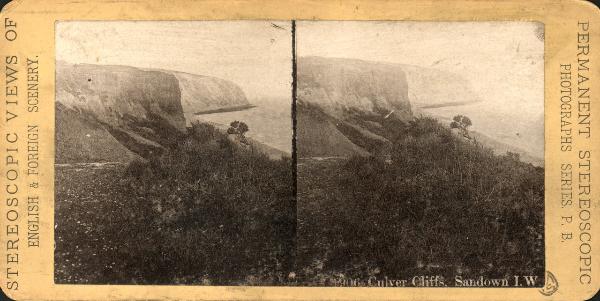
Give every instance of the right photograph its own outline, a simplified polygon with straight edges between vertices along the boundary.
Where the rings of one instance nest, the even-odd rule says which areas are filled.
[[[295,280],[303,285],[324,286],[363,286],[474,287],[491,286],[532,287],[544,284],[544,24],[536,22],[297,21],[296,26],[296,99],[295,114],[297,178],[297,246]]]

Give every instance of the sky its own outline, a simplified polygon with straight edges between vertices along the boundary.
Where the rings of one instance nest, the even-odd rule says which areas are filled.
[[[543,24],[535,22],[435,22],[413,21],[398,22],[374,21],[300,21],[296,26],[297,56],[315,56],[349,58],[412,65],[437,69],[456,73],[469,81],[474,91],[484,101],[475,105],[436,110],[435,114],[445,114],[468,113],[474,123],[473,128],[521,147],[532,148],[538,155],[543,152],[543,125],[538,124],[543,121],[544,107],[544,57]],[[523,131],[535,137],[518,137]]]
[[[258,102],[266,98],[291,98],[292,65],[291,22],[267,21],[67,21],[56,23],[56,58],[67,62],[114,65],[125,65],[143,68],[151,68],[172,70],[217,77],[232,81],[241,87],[251,102]]]

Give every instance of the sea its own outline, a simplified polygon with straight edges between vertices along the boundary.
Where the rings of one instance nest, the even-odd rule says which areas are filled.
[[[278,100],[256,101],[252,103],[255,107],[237,111],[195,115],[188,122],[198,120],[202,122],[207,122],[225,126],[236,120],[245,122],[249,128],[246,136],[291,155],[293,134],[292,123],[292,104],[291,100],[279,99]]]

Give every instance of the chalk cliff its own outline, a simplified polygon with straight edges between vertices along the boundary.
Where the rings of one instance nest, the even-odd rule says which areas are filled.
[[[326,156],[347,156],[355,154],[366,155],[384,147],[390,142],[381,130],[384,124],[393,121],[406,122],[412,118],[412,111],[408,93],[408,83],[404,70],[399,65],[350,59],[313,57],[302,57],[298,59],[297,96],[297,147],[299,157]]]
[[[397,65],[348,59],[313,57],[300,57],[298,61],[298,102],[316,105],[322,109],[325,113],[340,119],[347,117],[357,111],[369,115],[386,115],[392,111],[401,116],[411,116],[411,108],[408,95],[408,86],[406,76],[403,70]]]
[[[184,114],[189,121],[189,116],[206,111],[226,109],[234,109],[250,105],[244,93],[240,87],[229,81],[214,77],[193,74],[180,72],[164,71],[175,76],[179,83],[179,87],[181,91],[181,103]]]
[[[58,61],[56,68],[56,163],[63,163],[117,161],[126,162],[161,152],[177,132],[184,133],[186,126],[186,117],[202,111],[248,105],[248,101],[240,88],[231,82],[212,77],[162,70],[151,70],[125,66],[82,64],[70,64]]]

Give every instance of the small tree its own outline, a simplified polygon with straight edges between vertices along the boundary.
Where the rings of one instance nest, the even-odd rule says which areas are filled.
[[[457,115],[453,117],[453,121],[451,122],[450,127],[453,128],[459,129],[461,134],[467,139],[471,139],[470,135],[469,134],[468,127],[472,125],[471,119],[466,116],[462,115]]]
[[[228,134],[236,134],[241,143],[248,144],[247,140],[245,136],[245,133],[249,131],[249,128],[247,124],[243,122],[235,120],[236,121],[231,122],[229,127],[227,131]]]

